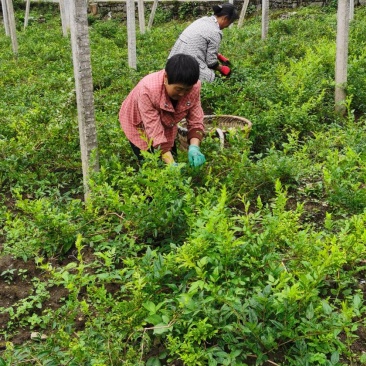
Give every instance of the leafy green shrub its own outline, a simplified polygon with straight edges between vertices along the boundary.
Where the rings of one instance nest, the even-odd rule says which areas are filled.
[[[348,212],[361,213],[366,206],[366,183],[365,179],[366,175],[366,168],[363,161],[362,156],[351,149],[347,149],[346,151],[342,152],[335,151],[328,156],[326,164],[324,168],[324,176],[325,188],[331,203],[335,205],[340,209],[344,209]]]
[[[170,21],[174,18],[174,12],[171,10],[166,8],[162,8],[158,7],[156,10],[154,18],[154,25],[160,25]]]
[[[138,241],[162,245],[173,240],[178,243],[183,240],[186,230],[186,218],[192,210],[194,196],[188,180],[181,174],[179,169],[175,170],[170,167],[162,168],[156,160],[156,155],[152,161],[147,161],[138,172],[133,171],[125,172],[121,171],[115,174],[112,182],[112,186],[105,184],[93,186],[92,205],[100,209],[121,214],[124,219],[123,224],[124,228],[135,235]],[[102,170],[103,176],[108,172]]]
[[[178,19],[182,20],[186,20],[188,18],[197,17],[201,15],[202,15],[202,11],[200,11],[199,4],[198,2],[188,2],[184,3],[184,2],[179,4],[178,11]]]
[[[98,21],[100,22],[96,22],[93,26],[93,29],[100,35],[108,39],[114,39],[119,32],[118,33],[119,24],[115,21],[110,21],[106,22],[102,21]]]
[[[353,99],[352,104],[354,109],[359,113],[361,112],[365,113],[366,108],[365,103],[365,93],[364,95],[365,87],[366,57],[364,48],[358,48],[357,45],[365,42],[365,35],[363,31],[365,24],[364,15],[365,11],[364,9],[360,9],[355,15],[355,20],[350,25],[349,58],[350,58],[349,67],[348,85],[347,90]]]
[[[7,238],[7,242],[4,248],[5,252],[12,254],[14,256],[20,256],[25,260],[41,252],[48,257],[65,254],[74,245],[78,228],[78,224],[73,219],[80,214],[81,208],[81,203],[75,200],[70,201],[65,207],[59,206],[55,206],[54,200],[45,198],[31,201],[27,199],[23,199],[19,197],[16,204],[17,209],[22,211],[23,216],[18,215],[15,219],[9,216],[4,229]],[[27,243],[26,247],[23,243]]]

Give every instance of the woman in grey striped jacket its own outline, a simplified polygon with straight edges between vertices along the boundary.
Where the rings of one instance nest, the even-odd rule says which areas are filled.
[[[234,22],[238,18],[238,14],[233,4],[229,3],[223,3],[225,4],[213,6],[214,15],[210,16],[205,16],[195,21],[186,28],[180,35],[173,47],[168,58],[176,54],[181,53],[187,54],[196,58],[200,66],[200,81],[214,82],[215,77],[215,70],[219,71],[222,75],[228,76],[231,71],[228,65],[230,61],[219,53],[219,47],[223,36],[222,29],[226,28]]]

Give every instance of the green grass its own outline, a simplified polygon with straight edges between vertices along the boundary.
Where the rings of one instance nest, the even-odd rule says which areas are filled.
[[[233,62],[232,78],[202,85],[202,103],[206,113],[242,115],[254,122],[249,137],[239,132],[228,137],[230,145],[221,152],[217,139],[209,137],[201,144],[208,163],[198,171],[188,167],[186,153],[179,152],[180,172],[163,167],[157,156],[151,156],[140,170],[118,123],[118,111],[123,98],[144,75],[163,68],[170,48],[189,21],[171,20],[170,15],[161,12],[151,31],[137,37],[137,70],[128,68],[125,24],[117,20],[89,19],[96,120],[101,171],[92,175],[90,199],[84,203],[70,41],[62,35],[58,13],[49,9],[44,23],[32,22],[24,32],[18,12],[19,57],[13,57],[9,38],[1,32],[0,93],[0,225],[1,259],[9,255],[39,268],[30,280],[32,292],[6,306],[0,305],[4,327],[0,333],[5,350],[1,351],[0,365],[213,365],[294,365],[363,365],[366,361],[357,339],[365,330],[365,293],[362,287],[365,268],[366,178],[365,79],[366,61],[366,9],[358,7],[350,29],[347,114],[343,119],[334,113],[334,77],[336,12],[334,8],[307,7],[294,10],[284,19],[279,12],[272,12],[268,40],[261,40],[260,18],[254,16],[246,19],[243,27],[225,29],[221,52]],[[1,270],[0,276],[9,285],[16,285],[24,272],[20,266],[17,271]],[[48,340],[16,342],[20,334],[31,331],[47,334]],[[47,304],[55,287],[67,293],[54,307]],[[32,9],[34,19],[41,14]]]

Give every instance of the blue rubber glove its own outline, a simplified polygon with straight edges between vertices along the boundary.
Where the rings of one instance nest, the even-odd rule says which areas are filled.
[[[190,145],[189,147],[188,154],[188,158],[190,166],[194,167],[198,167],[204,164],[206,160],[204,155],[200,152],[200,148],[198,146],[194,145]]]

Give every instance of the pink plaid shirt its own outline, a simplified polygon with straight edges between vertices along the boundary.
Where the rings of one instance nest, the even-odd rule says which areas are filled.
[[[151,145],[155,148],[161,147],[162,153],[172,150],[178,129],[177,125],[182,119],[186,118],[188,130],[188,140],[194,137],[202,139],[204,129],[203,120],[204,114],[201,106],[200,97],[201,82],[199,80],[190,92],[177,102],[176,108],[174,108],[164,86],[164,75],[165,71],[161,70],[144,77],[129,94],[122,104],[119,114],[119,119],[122,128],[127,138],[135,145],[142,150],[147,150]]]

